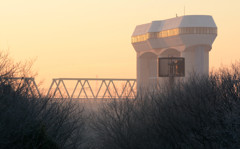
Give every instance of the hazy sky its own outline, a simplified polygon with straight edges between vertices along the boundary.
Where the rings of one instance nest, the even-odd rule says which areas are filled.
[[[11,56],[17,60],[36,59],[34,67],[38,74],[37,80],[44,80],[44,86],[49,86],[52,78],[67,77],[82,77],[95,78],[96,74],[100,78],[136,78],[136,54],[131,44],[131,35],[136,25],[150,22],[154,20],[162,20],[175,17],[177,12],[180,17],[184,12],[184,5],[186,8],[186,15],[196,15],[194,14],[212,15],[218,27],[218,36],[215,41],[210,56],[210,68],[214,67],[217,68],[222,65],[229,65],[230,63],[240,59],[240,47],[238,47],[240,31],[240,0],[138,0],[0,0],[0,50],[9,49]]]

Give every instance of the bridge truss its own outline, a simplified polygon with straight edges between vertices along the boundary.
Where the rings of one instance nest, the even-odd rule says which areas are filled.
[[[53,98],[57,99],[58,98],[81,99],[114,99],[131,98],[135,98],[136,96],[136,79],[109,79],[87,78],[53,78],[52,82],[48,91],[47,96]]]

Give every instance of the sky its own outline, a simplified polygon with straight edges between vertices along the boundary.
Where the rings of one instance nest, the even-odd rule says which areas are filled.
[[[238,47],[240,31],[240,1],[238,0],[172,0],[74,0],[0,0],[0,50],[9,50],[10,56],[17,61],[23,61],[31,59],[36,60],[34,64],[34,70],[38,72],[37,82],[42,81],[45,88],[49,86],[53,78],[62,78],[66,77],[83,78],[136,78],[136,54],[131,44],[131,37],[136,25],[148,23],[154,20],[162,20],[166,19],[184,15],[184,6],[185,8],[185,15],[212,15],[218,28],[218,35],[212,47],[210,54],[210,69],[229,65],[234,62],[240,59],[240,47]]]

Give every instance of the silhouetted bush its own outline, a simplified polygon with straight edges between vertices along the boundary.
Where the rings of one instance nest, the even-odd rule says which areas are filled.
[[[95,133],[94,140],[92,144],[92,148],[117,149],[157,149],[161,148],[166,149],[184,149],[188,148],[197,149],[218,149],[229,148],[233,149],[240,148],[240,141],[239,143],[240,134],[240,66],[238,62],[230,69],[225,68],[216,73],[212,73],[209,77],[202,77],[194,75],[185,82],[179,82],[170,88],[169,87],[143,95],[138,97],[137,99],[117,100],[103,107],[95,116],[92,123],[92,128]]]
[[[0,149],[59,149],[63,148],[70,149],[81,148],[83,141],[83,136],[85,128],[85,117],[83,113],[83,108],[79,106],[79,104],[70,100],[54,100],[47,97],[43,98],[34,98],[38,96],[26,96],[26,90],[29,86],[25,84],[19,84],[15,81],[7,78],[18,77],[21,75],[25,77],[29,77],[30,72],[30,67],[27,63],[25,64],[15,63],[8,58],[7,54],[0,53]]]

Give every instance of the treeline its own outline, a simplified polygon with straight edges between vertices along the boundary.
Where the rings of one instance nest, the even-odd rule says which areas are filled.
[[[79,148],[83,141],[82,135],[83,137],[85,119],[83,113],[83,109],[77,104],[73,104],[72,101],[61,100],[55,101],[47,97],[38,98],[38,93],[28,94],[29,87],[26,83],[22,83],[8,78],[17,77],[31,77],[35,75],[31,70],[32,62],[16,63],[8,56],[8,53],[2,52],[0,55],[0,149],[59,149],[63,148],[70,149]]]
[[[140,96],[133,100],[129,100],[115,101],[107,105],[98,113],[93,117],[92,128],[96,135],[93,143],[93,148],[113,149],[233,149],[240,148],[240,68],[239,63],[235,63],[230,69],[226,68],[212,74],[208,77],[202,77],[194,75],[186,82],[179,82],[171,87],[162,87],[161,90],[149,92],[147,94]]]
[[[27,76],[32,73],[22,73],[22,69],[28,65],[14,64],[9,59],[7,55],[0,54],[0,141],[0,149],[73,149],[77,148],[90,149],[226,149],[233,149],[240,148],[240,78],[239,63],[234,64],[231,68],[225,68],[207,77],[201,77],[194,75],[186,82],[177,82],[174,86],[168,87],[163,87],[159,90],[151,91],[143,95],[139,94],[137,99],[115,100],[106,104],[96,112],[86,112],[77,102],[62,100],[53,100],[47,97],[37,98],[34,96],[26,96],[26,89],[24,85],[20,86],[13,81],[2,78],[18,76],[20,71],[22,76]]]

